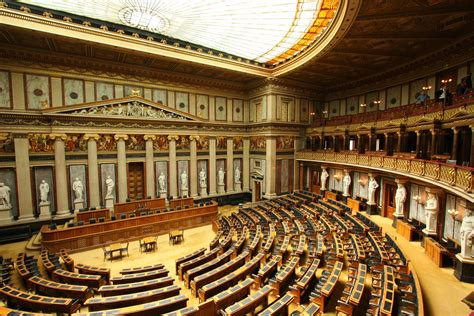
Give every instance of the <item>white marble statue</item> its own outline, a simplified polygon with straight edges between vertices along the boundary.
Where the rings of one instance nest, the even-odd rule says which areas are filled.
[[[115,184],[113,180],[109,174],[105,182],[107,191],[106,190],[106,194],[105,198],[113,198],[114,196],[114,192]]]
[[[0,209],[10,209],[11,207],[11,202],[10,195],[11,191],[10,187],[6,185],[2,182],[1,184],[0,182]]]
[[[158,183],[160,192],[162,192],[166,191],[166,177],[163,172],[161,172],[158,178]]]
[[[183,191],[188,189],[188,177],[186,172],[185,169],[181,175],[181,190],[183,190]]]
[[[351,182],[351,178],[349,172],[347,171],[345,171],[345,175],[343,179],[343,196],[347,196],[346,197],[350,195],[349,192]]]
[[[321,185],[320,190],[327,190],[326,185],[327,180],[329,176],[329,175],[327,171],[326,167],[322,167],[321,178]]]
[[[219,168],[218,175],[218,185],[224,185],[224,177],[225,173],[222,168]]]
[[[50,191],[49,184],[44,180],[43,179],[39,186],[40,196],[40,203],[44,203],[48,202],[48,198],[49,192]]]
[[[241,174],[240,170],[238,166],[236,166],[236,169],[234,171],[234,183],[238,183],[242,182],[240,180]]]
[[[465,209],[465,213],[462,222],[460,230],[461,252],[461,256],[464,258],[472,259],[474,256],[473,242],[474,236],[474,212],[468,209]]]
[[[203,167],[199,173],[199,178],[200,188],[206,188],[207,186],[207,176],[205,171]]]
[[[83,185],[79,178],[75,178],[75,180],[73,183],[72,188],[74,192],[75,196],[75,198],[74,202],[79,202],[83,201]]]
[[[429,234],[432,234],[436,233],[436,226],[438,207],[438,202],[435,194],[431,192],[426,193],[428,194],[425,207],[425,216],[426,220],[425,221],[426,227],[424,231]]]
[[[404,216],[404,204],[406,200],[407,194],[406,188],[401,184],[399,183],[398,182],[395,197],[395,203],[396,209],[395,216],[400,216],[400,217]]]
[[[368,203],[366,204],[373,205],[375,204],[375,194],[376,190],[379,186],[377,182],[374,177],[371,176],[370,179],[368,187]]]

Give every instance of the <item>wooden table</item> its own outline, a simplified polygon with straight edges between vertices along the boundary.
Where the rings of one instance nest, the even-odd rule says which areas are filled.
[[[150,251],[154,251],[156,250],[157,240],[156,242],[156,237],[146,237],[142,239],[141,242],[143,245],[145,249],[143,249],[147,252]]]
[[[184,231],[182,230],[172,230],[169,234],[169,239],[170,243],[174,244],[178,242],[184,241]]]
[[[112,260],[116,257],[114,257],[114,252],[118,252],[120,254],[115,258],[122,258],[123,256],[123,251],[122,253],[123,248],[121,244],[122,243],[114,243],[109,246],[110,254],[110,260]]]

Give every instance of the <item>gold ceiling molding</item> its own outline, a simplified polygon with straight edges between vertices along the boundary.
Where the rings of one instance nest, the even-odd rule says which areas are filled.
[[[272,68],[265,64],[247,60],[230,55],[216,54],[211,54],[207,51],[192,50],[183,45],[177,45],[163,41],[153,41],[149,39],[138,37],[124,33],[110,31],[105,28],[92,27],[90,23],[73,23],[68,19],[56,19],[51,17],[32,13],[27,10],[18,10],[6,7],[0,7],[0,24],[73,39],[97,43],[126,50],[131,50],[153,55],[176,59],[185,61],[263,77],[270,77],[282,75],[327,52],[341,39],[349,29],[356,17],[362,0],[337,0],[341,3],[334,17],[331,16],[329,25],[323,16],[317,23],[326,22],[322,24],[326,27],[317,40],[300,53],[287,58],[284,62],[280,61],[276,67]],[[331,2],[326,0],[322,3],[328,6]]]

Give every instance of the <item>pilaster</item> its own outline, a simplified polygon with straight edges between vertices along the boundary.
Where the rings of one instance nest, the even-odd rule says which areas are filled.
[[[243,154],[242,165],[243,187],[243,191],[247,192],[250,191],[250,138],[248,137],[244,137],[243,140]]]
[[[276,196],[276,137],[266,137],[266,170],[265,174],[266,180],[265,178],[266,188],[265,197],[270,198]]]
[[[209,137],[209,194],[214,196],[217,192],[216,181],[216,171],[217,173],[216,166],[216,138],[214,137]]]
[[[176,141],[179,137],[175,135],[170,135],[168,136],[169,146],[169,187],[170,185],[169,195],[173,197],[177,197],[178,195],[178,184],[177,171],[176,148]]]
[[[197,176],[198,172],[197,167],[197,142],[196,142],[199,136],[190,135],[190,181],[191,179],[190,187],[191,191],[190,192],[190,196],[194,198],[195,197],[197,197],[198,190],[197,185],[198,181]]]
[[[227,182],[226,188],[227,186],[227,192],[229,193],[234,191],[234,175],[233,162],[234,158],[233,153],[233,146],[234,146],[232,137],[228,137],[227,140],[227,151],[226,160],[227,178],[226,182]]]

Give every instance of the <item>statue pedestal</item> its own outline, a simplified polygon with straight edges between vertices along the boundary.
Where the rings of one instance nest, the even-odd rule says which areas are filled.
[[[404,216],[403,214],[399,214],[395,213],[394,212],[393,217],[392,227],[397,228],[397,222],[399,219],[401,222]]]
[[[189,196],[188,193],[188,189],[182,189],[181,191],[181,195],[182,197]]]
[[[242,190],[241,187],[241,182],[235,182],[234,185],[234,191],[239,192]]]
[[[81,200],[74,200],[74,211],[75,213],[79,212],[80,209],[84,208],[84,202],[81,198]]]
[[[112,211],[114,210],[114,198],[112,197],[106,197],[105,200],[105,207]]]
[[[160,190],[159,194],[160,192],[160,198],[167,198],[167,191],[165,190]]]
[[[436,231],[432,230],[427,229],[429,228],[424,228],[422,231],[422,232],[424,235],[429,237],[430,236],[435,236],[437,235]]]
[[[12,208],[10,207],[5,207],[0,209],[0,222],[9,222],[13,220],[12,213],[11,214]]]
[[[220,194],[224,194],[225,192],[225,184],[217,184],[217,193]]]
[[[200,190],[200,197],[206,197],[207,195],[207,187],[201,187]]]
[[[48,217],[53,215],[52,213],[51,215],[50,204],[52,203],[48,202],[40,202],[39,207],[39,219],[44,219],[48,218]]]
[[[368,204],[367,202],[367,211],[366,209],[367,214],[372,215],[377,215],[377,208],[376,204]]]
[[[474,283],[474,258],[465,258],[460,255],[461,254],[456,254],[455,259],[455,265],[454,276],[458,279],[463,282],[472,283]]]

